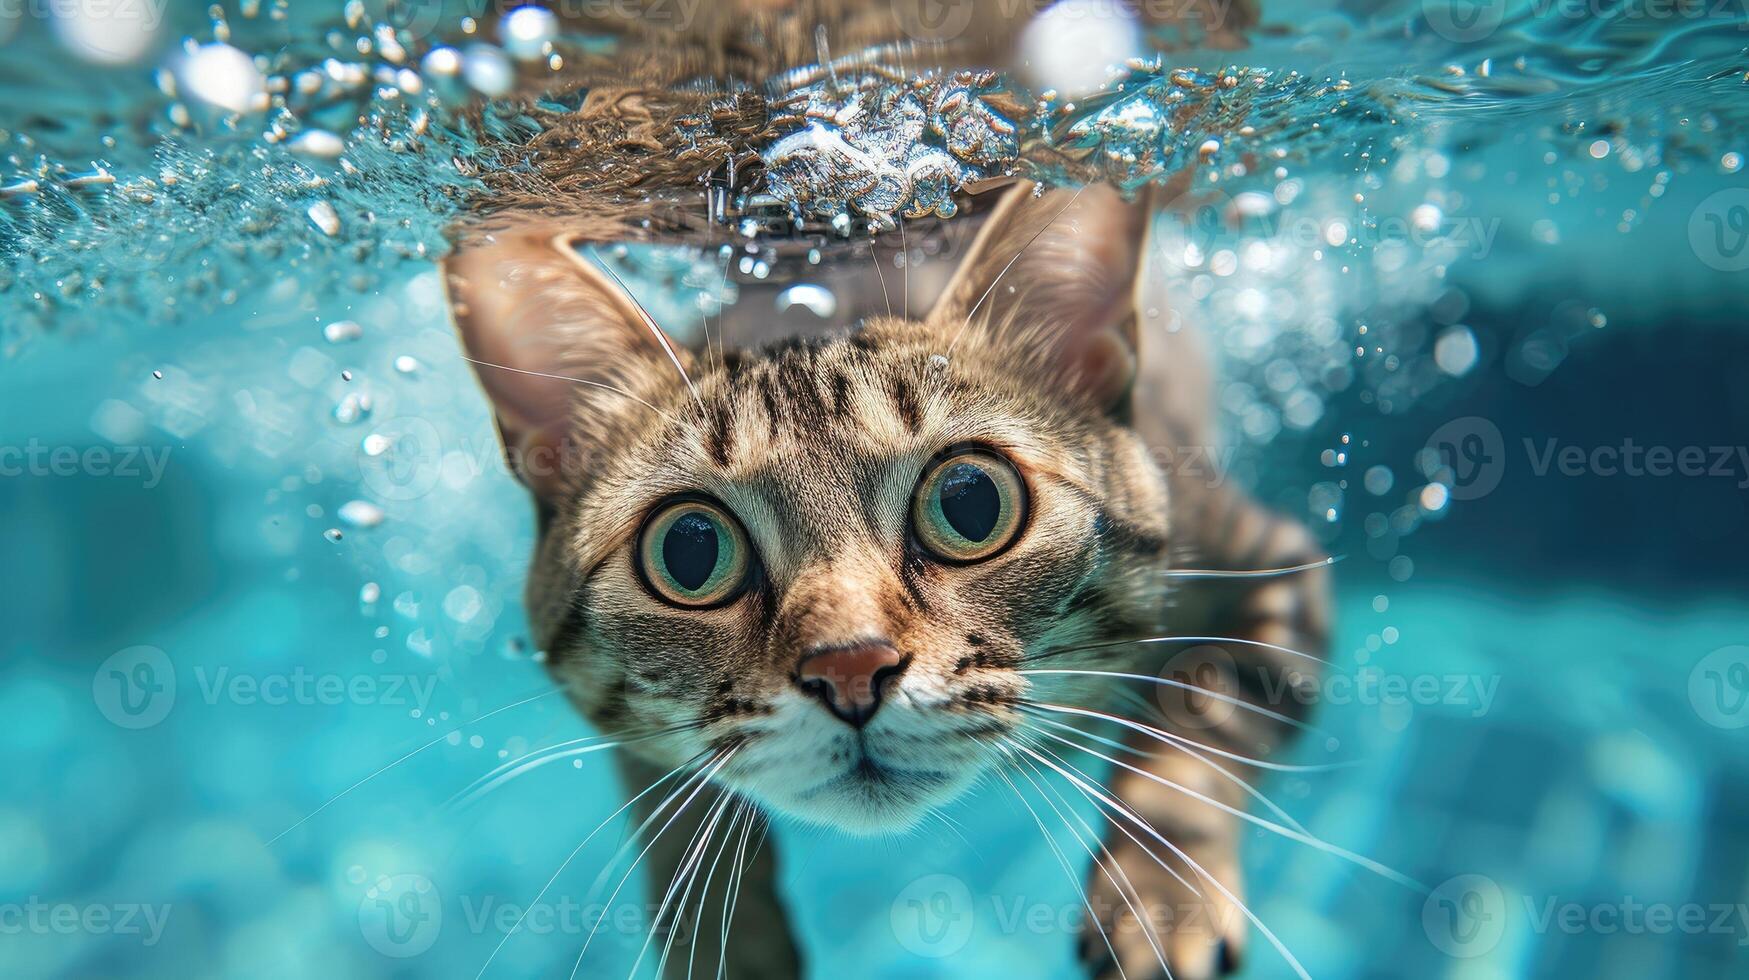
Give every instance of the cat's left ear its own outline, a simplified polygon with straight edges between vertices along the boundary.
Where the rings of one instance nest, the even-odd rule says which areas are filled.
[[[1121,415],[1137,369],[1137,282],[1146,248],[1149,209],[1141,202],[1127,202],[1111,187],[1100,185],[1035,194],[1034,184],[1024,182],[1006,191],[929,316],[929,324],[949,337],[959,337],[958,346],[987,346],[1029,363],[1103,409]]]
[[[465,240],[444,262],[445,283],[461,341],[492,404],[509,466],[538,497],[551,501],[571,490],[585,461],[614,440],[616,428],[635,428],[659,413],[651,404],[685,375],[686,352],[673,345],[617,282],[578,253],[572,236],[530,226]]]

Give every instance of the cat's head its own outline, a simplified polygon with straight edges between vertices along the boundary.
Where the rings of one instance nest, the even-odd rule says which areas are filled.
[[[926,319],[872,318],[852,335],[726,355],[672,349],[610,277],[545,237],[506,237],[458,252],[447,269],[464,339],[479,368],[511,457],[541,505],[541,534],[528,592],[531,619],[556,677],[598,726],[630,736],[684,726],[632,747],[670,765],[729,756],[713,778],[780,812],[858,832],[903,828],[971,785],[1021,724],[1028,658],[1046,650],[1137,635],[1158,621],[1167,529],[1164,479],[1126,422],[1136,357],[1134,285],[1144,248],[1144,215],[1106,189],[1033,195],[1021,187],[1004,197]]]

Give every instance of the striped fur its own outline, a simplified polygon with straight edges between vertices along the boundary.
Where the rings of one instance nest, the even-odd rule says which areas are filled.
[[[1111,680],[1028,677],[1025,664],[1146,672],[1163,668],[1129,646],[1079,649],[1177,630],[1314,645],[1322,638],[1321,582],[1312,577],[1169,597],[1164,575],[1174,554],[1192,552],[1200,566],[1259,567],[1312,554],[1309,538],[1238,497],[1160,466],[1159,439],[1206,441],[1203,369],[1184,338],[1157,331],[1147,312],[1169,308],[1143,269],[1146,222],[1138,210],[1104,189],[1036,195],[1019,186],[993,208],[967,258],[924,320],[870,317],[857,332],[747,351],[666,356],[615,288],[545,233],[509,234],[471,246],[449,261],[451,295],[468,350],[504,368],[585,380],[584,386],[479,368],[512,455],[553,447],[563,465],[538,471],[519,463],[542,508],[542,533],[528,586],[529,612],[555,677],[581,711],[607,732],[632,734],[685,724],[685,730],[635,744],[624,768],[634,790],[689,758],[734,750],[715,782],[763,809],[861,834],[908,828],[1003,761],[1003,740],[1026,739],[1027,699],[1112,708]],[[909,501],[925,464],[946,448],[989,446],[1016,464],[1031,498],[1026,526],[1014,546],[978,565],[943,565],[921,553],[909,528]],[[663,501],[679,494],[708,494],[740,519],[759,557],[759,581],[742,597],[716,610],[681,610],[658,601],[639,581],[632,542],[644,518]],[[884,707],[859,735],[798,690],[795,665],[804,649],[874,638],[891,643],[910,663]],[[743,889],[728,966],[730,976],[794,976],[800,963],[784,931],[767,847]],[[1110,785],[1162,831],[1177,835],[1237,887],[1232,820],[1127,774]],[[1171,940],[1175,976],[1206,976],[1236,949],[1242,931],[1203,935],[1185,931]],[[1182,903],[1181,886],[1114,832],[1111,845],[1149,902]],[[1241,713],[1189,735],[1252,751],[1282,739]],[[1114,913],[1109,922],[1127,976],[1146,976],[1154,943]],[[1158,751],[1148,765],[1202,785],[1210,772]],[[1236,644],[1224,654],[1234,664],[1259,663],[1255,648]],[[664,844],[658,881],[684,860]],[[714,970],[715,942],[698,954]],[[1109,889],[1096,871],[1089,890]]]

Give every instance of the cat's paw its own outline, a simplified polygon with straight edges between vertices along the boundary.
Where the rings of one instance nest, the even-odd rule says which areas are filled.
[[[1079,955],[1089,977],[1137,980],[1212,980],[1236,973],[1241,962],[1248,921],[1235,900],[1243,901],[1236,856],[1229,841],[1173,842],[1220,883],[1229,897],[1164,847],[1153,845],[1166,867],[1124,834],[1114,831],[1106,843],[1117,865],[1105,860],[1092,869],[1086,890],[1097,927],[1091,920],[1080,938]]]

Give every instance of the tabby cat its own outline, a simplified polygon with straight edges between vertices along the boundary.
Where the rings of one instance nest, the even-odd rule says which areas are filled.
[[[1148,212],[1104,187],[1038,193],[1022,184],[984,194],[976,238],[924,318],[868,314],[854,331],[749,350],[681,349],[667,342],[619,284],[551,230],[503,229],[460,248],[445,269],[461,335],[492,403],[508,454],[537,501],[540,535],[526,594],[532,623],[555,680],[596,727],[629,740],[618,753],[631,791],[669,780],[638,803],[660,833],[647,859],[659,887],[699,862],[687,849],[719,793],[768,812],[861,835],[907,829],[990,773],[1086,773],[1077,728],[1128,744],[1105,784],[1083,783],[1117,803],[1087,889],[1098,918],[1080,946],[1091,974],[1201,978],[1234,970],[1246,932],[1236,850],[1241,768],[1210,754],[1259,755],[1282,741],[1297,699],[1254,710],[1211,711],[1206,688],[1261,704],[1265,673],[1304,683],[1311,660],[1277,648],[1317,652],[1325,636],[1323,571],[1268,577],[1172,577],[1173,566],[1250,571],[1316,561],[1310,535],[1201,473],[1161,465],[1209,443],[1210,380],[1190,332],[1167,330],[1168,301],[1146,269]],[[715,974],[723,889],[738,888],[724,964],[728,977],[783,978],[802,970],[773,883],[782,858],[768,843],[740,875],[719,874],[697,902],[704,928],[678,931],[672,961]],[[1230,639],[1203,649],[1184,689],[1109,677],[1110,672],[1154,676],[1177,646],[1136,643],[1170,632]],[[1103,729],[1079,711],[1113,712],[1139,725]]]

